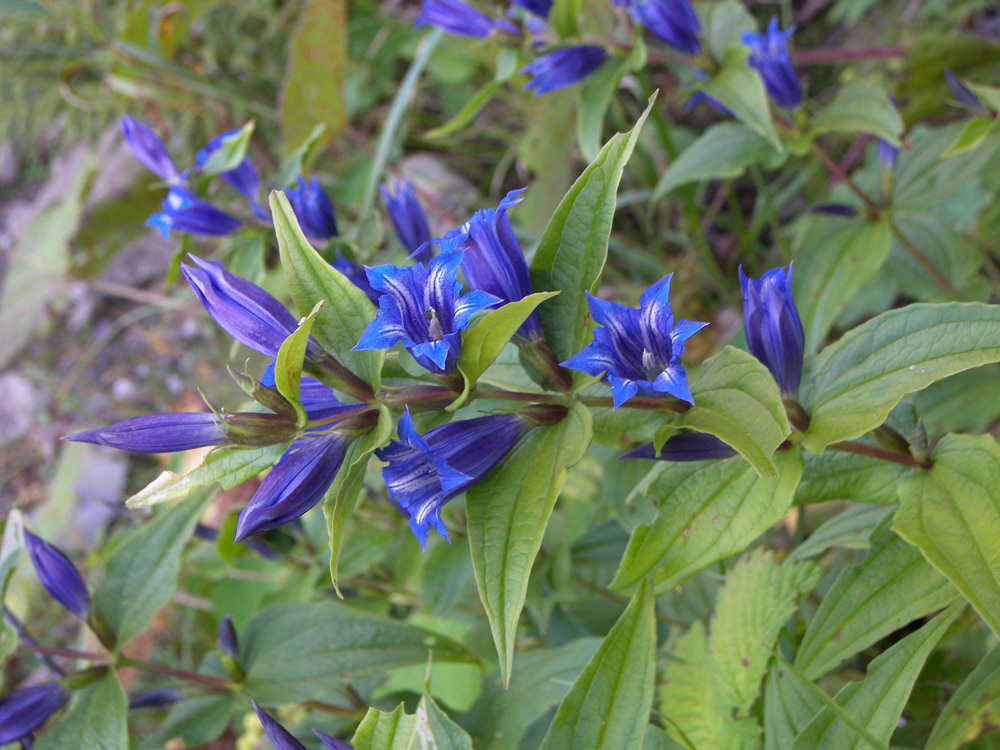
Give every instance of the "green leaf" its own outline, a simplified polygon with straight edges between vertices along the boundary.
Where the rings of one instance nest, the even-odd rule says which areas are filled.
[[[200,747],[212,742],[222,734],[245,699],[234,693],[207,695],[188,698],[173,705],[165,718],[154,733],[141,746],[143,750],[159,750],[168,746],[169,740],[182,739],[184,747]]]
[[[532,287],[535,291],[561,291],[560,296],[539,310],[544,332],[559,361],[564,361],[581,350],[590,338],[589,313],[584,292],[596,293],[606,257],[618,186],[625,166],[634,149],[643,125],[653,105],[653,99],[630,132],[617,134],[610,139],[565,195],[545,229],[530,268]]]
[[[766,93],[762,82],[757,72],[749,68],[746,61],[749,51],[744,45],[734,45],[726,49],[720,70],[710,78],[700,80],[692,87],[716,99],[734,114],[736,119],[764,138],[776,152],[784,152],[784,147],[773,125]]]
[[[818,556],[832,548],[843,549],[868,549],[871,535],[878,524],[895,510],[894,506],[888,506],[859,504],[850,507],[827,521],[809,535],[807,539],[792,550],[788,559],[803,560]]]
[[[903,538],[918,548],[931,564],[949,578],[995,633],[1000,633],[1000,447],[992,436],[948,435],[939,442],[933,454],[934,465],[931,470],[916,474],[904,481],[899,490],[900,506],[896,513],[893,528]]]
[[[948,432],[982,433],[1000,418],[1000,369],[990,364],[982,367],[966,371],[933,384],[916,395],[914,399],[919,414],[928,432],[934,435],[942,435]]]
[[[947,158],[963,152],[975,149],[996,129],[1000,121],[989,117],[976,117],[966,122],[961,131],[950,146],[941,154],[941,158]]]
[[[797,236],[793,253],[795,261],[793,280],[794,295],[806,335],[806,348],[810,353],[818,350],[835,322],[862,286],[873,278],[889,257],[892,235],[888,222],[815,216],[805,218]]]
[[[471,659],[461,645],[439,634],[415,627],[402,621],[361,613],[342,603],[328,601],[316,603],[293,603],[272,605],[260,611],[250,620],[239,634],[241,662],[246,675],[245,688],[259,703],[277,705],[310,700],[329,691],[344,680],[385,672],[397,667],[426,663],[429,653],[433,653],[434,662],[465,662]]]
[[[280,98],[282,132],[286,143],[298,143],[308,138],[317,123],[325,126],[325,137],[329,138],[339,133],[347,122],[345,87],[347,67],[347,0],[307,0],[303,3],[298,22],[288,41],[288,60],[284,68],[286,75]]]
[[[890,529],[891,519],[886,518],[873,533],[869,552],[864,561],[843,571],[827,594],[809,625],[795,658],[795,665],[808,679],[815,679],[839,666],[842,662],[911,622],[944,608],[959,597],[955,588],[924,559],[916,548],[908,544]]]
[[[727,573],[724,586],[718,593],[711,628],[709,666],[715,686],[714,695],[738,716],[748,715],[751,706],[755,701],[780,632],[795,610],[798,598],[809,594],[818,582],[821,570],[811,563],[786,562],[780,566],[770,553],[757,549],[749,554]]]
[[[254,448],[220,447],[211,452],[200,466],[183,476],[168,470],[163,472],[147,486],[126,500],[126,507],[133,509],[145,507],[185,497],[198,488],[218,481],[224,489],[230,489],[273,465],[283,454],[287,446],[286,442],[281,444]]]
[[[300,146],[289,153],[280,166],[271,183],[277,189],[282,189],[294,185],[303,172],[306,166],[312,159],[317,149],[317,145],[326,132],[326,126],[323,122],[315,125]]]
[[[610,587],[616,589],[628,589],[651,571],[658,592],[668,591],[712,563],[742,551],[748,544],[782,518],[789,508],[802,470],[802,458],[798,450],[776,452],[775,461],[779,474],[777,478],[760,478],[750,464],[739,458],[726,459],[721,461],[657,465],[658,475],[646,489],[646,494],[658,501],[659,508],[652,525],[639,525],[634,529],[620,566]]]
[[[326,519],[330,545],[330,569],[332,581],[338,595],[342,597],[338,584],[340,555],[343,550],[347,528],[353,514],[369,461],[374,451],[388,441],[394,428],[394,421],[387,407],[380,405],[378,419],[374,429],[356,440],[350,445],[341,466],[323,500],[323,512]]]
[[[282,192],[278,191],[270,195],[270,204],[279,246],[281,260],[293,299],[301,315],[309,315],[315,305],[322,300],[324,304],[317,315],[314,335],[318,342],[341,363],[378,391],[384,351],[352,351],[364,330],[375,315],[375,308],[366,295],[330,264],[321,257],[304,236],[288,200]]]
[[[778,386],[765,366],[750,354],[728,346],[719,353],[704,362],[695,381],[690,385],[695,405],[682,415],[677,424],[714,435],[734,448],[748,461],[762,477],[777,476],[777,470],[771,456],[791,432]]]
[[[354,750],[409,750],[416,736],[418,723],[416,715],[407,715],[401,703],[395,710],[390,713],[370,708],[352,738],[351,745]]]
[[[43,734],[33,745],[39,750],[128,750],[129,746],[127,727],[128,699],[114,671],[110,669],[105,676],[77,691],[69,711],[59,724]]]
[[[826,107],[811,120],[810,135],[814,137],[826,132],[849,133],[867,133],[886,141],[894,146],[900,146],[900,136],[903,130],[903,122],[895,107],[890,102],[887,93],[878,85],[868,80],[854,80],[840,88]]]
[[[737,0],[725,0],[697,7],[706,10],[709,15],[705,24],[704,38],[707,46],[713,57],[717,60],[723,60],[727,49],[731,46],[742,44],[742,33],[746,31],[757,32],[757,22],[744,5]]]
[[[818,456],[806,455],[803,477],[796,492],[795,503],[804,505],[839,500],[875,504],[892,504],[896,503],[898,482],[910,472],[906,466],[873,458],[868,456],[843,452],[828,451]]]
[[[939,714],[925,745],[925,750],[956,750],[989,728],[997,725],[1000,715],[1000,646],[994,646],[962,683]]]
[[[1000,307],[973,303],[945,303],[941,304],[916,304],[884,313],[853,329],[820,353],[812,362],[811,377],[804,377],[802,402],[811,419],[811,424],[803,439],[803,446],[817,454],[830,443],[856,438],[883,422],[891,409],[905,396],[949,375],[987,363],[1000,361]]]
[[[873,747],[885,749],[894,730],[916,680],[929,654],[964,607],[964,603],[956,603],[915,632],[898,642],[878,657],[869,665],[867,678],[862,682],[849,684],[839,691],[833,700],[842,713],[827,705],[796,739],[792,750],[868,750]],[[866,740],[851,723],[864,730],[876,743]]]
[[[583,0],[554,0],[549,15],[549,22],[561,39],[576,36],[578,32],[579,17],[582,10]]]
[[[250,140],[256,124],[251,120],[238,131],[222,139],[219,148],[211,154],[199,171],[205,175],[211,176],[232,170],[238,167],[246,156]]]
[[[417,708],[416,716],[419,723],[429,729],[431,740],[429,744],[420,748],[426,747],[430,750],[472,750],[472,740],[468,733],[454,722],[437,704],[430,695],[424,693]]]
[[[899,234],[904,236],[947,283],[957,290],[958,301],[982,301],[988,297],[984,293],[981,299],[968,296],[976,287],[970,283],[982,264],[981,248],[967,235],[951,228],[936,211],[918,215],[898,214],[893,217],[894,225],[899,235],[894,235],[886,269],[903,294],[919,301],[952,301],[957,296],[955,292],[947,291],[929,274],[928,270],[900,240]]]
[[[641,69],[646,63],[646,48],[641,35],[635,34],[633,50],[628,57],[613,57],[600,66],[594,73],[586,78],[578,88],[579,98],[577,110],[577,140],[583,158],[589,162],[593,161],[598,154],[601,146],[601,138],[607,111],[618,88],[622,76],[627,72]]]
[[[279,348],[275,361],[274,374],[275,386],[279,393],[292,404],[298,417],[297,424],[301,429],[309,419],[299,399],[299,388],[303,364],[313,324],[324,303],[321,299],[315,305],[309,315],[302,319],[294,332],[288,336]]]
[[[106,561],[104,575],[95,592],[94,603],[120,647],[143,632],[156,612],[171,599],[176,591],[182,553],[185,545],[213,493],[204,490],[196,496],[164,510],[150,521],[128,532],[113,549]]]
[[[491,311],[481,318],[462,335],[462,345],[457,364],[458,370],[462,373],[465,385],[462,394],[447,408],[450,412],[462,405],[481,374],[490,366],[523,323],[542,302],[555,296],[560,292],[548,292],[531,294],[518,301],[508,303],[497,309]]]
[[[445,138],[461,130],[473,120],[478,114],[493,98],[502,87],[502,82],[491,81],[479,89],[453,117],[443,124],[426,132],[424,137],[431,140]]]
[[[640,586],[632,600],[563,700],[543,741],[540,750],[618,750],[640,746],[648,724],[654,689],[656,637],[655,601],[651,585],[647,582]]]
[[[824,707],[824,703],[814,692],[815,686],[802,678],[782,660],[775,660],[772,664],[765,685],[763,710],[764,728],[764,750],[789,750],[794,742],[795,738]]]
[[[777,151],[766,139],[750,128],[739,123],[724,122],[712,125],[692,143],[671,163],[658,182],[651,197],[653,201],[661,199],[674,189],[684,184],[714,179],[731,179],[740,177],[749,166],[760,163],[767,169],[777,168],[785,159],[788,153]]]
[[[592,432],[591,415],[585,407],[574,403],[564,421],[534,430],[492,471],[465,494],[468,534],[477,586],[490,624],[499,659],[503,684],[507,685],[510,679],[518,620],[524,604],[530,573],[551,513],[564,481],[569,467],[581,459],[589,446]]]

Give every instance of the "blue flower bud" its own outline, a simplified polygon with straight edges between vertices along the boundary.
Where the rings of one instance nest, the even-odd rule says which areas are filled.
[[[27,736],[39,727],[68,700],[70,693],[64,686],[54,681],[18,689],[0,699],[0,745],[15,742]]]
[[[129,709],[153,708],[157,708],[173,704],[184,699],[184,695],[175,690],[168,688],[157,688],[152,690],[137,694],[131,698],[128,705]]]
[[[328,750],[354,750],[352,745],[346,742],[326,734],[315,729],[312,729],[313,733]]]
[[[587,293],[588,306],[593,320],[601,326],[594,331],[594,341],[585,349],[564,362],[562,366],[596,376],[606,373],[610,384],[615,410],[637,394],[656,397],[667,395],[693,403],[686,372],[679,362],[687,340],[708,323],[681,320],[675,324],[668,298],[672,273],[668,275],[642,293],[639,309],[601,300]]]
[[[426,265],[431,256],[430,232],[426,218],[409,181],[404,177],[380,188],[382,199],[396,233],[411,259]]]
[[[548,18],[553,4],[553,0],[511,0],[512,5],[521,7],[538,17],[544,19]]]
[[[303,233],[310,239],[323,244],[339,234],[337,223],[332,203],[316,178],[312,178],[308,183],[299,176],[297,188],[290,188],[284,191]]]
[[[222,654],[233,660],[237,660],[239,656],[239,649],[238,638],[230,616],[227,614],[221,619],[218,630],[217,639],[218,648]]]
[[[494,21],[484,14],[460,0],[424,0],[421,11],[416,20],[415,27],[423,25],[430,25],[441,29],[449,34],[474,38],[485,38],[492,33],[494,26]]]
[[[276,750],[307,750],[305,746],[286,729],[260,707],[256,702],[252,701],[253,708],[268,738]]]
[[[316,439],[299,439],[294,442],[263,481],[238,518],[235,541],[239,542],[250,536],[283,525],[307,512],[321,499],[333,481],[352,438],[331,432]]]
[[[531,80],[524,87],[525,92],[534,89],[534,95],[538,96],[573,85],[593,73],[607,58],[607,52],[603,47],[591,45],[580,45],[559,50],[545,54],[519,71],[522,74],[531,76]]]
[[[238,228],[241,222],[234,217],[197,198],[184,188],[175,186],[170,188],[167,198],[162,203],[162,210],[149,217],[145,225],[159,230],[165,240],[171,231],[177,231],[200,236],[222,236],[230,234]]]
[[[629,7],[630,15],[660,40],[682,52],[691,55],[697,54],[700,49],[699,33],[700,25],[693,8],[688,0],[633,0]]]
[[[73,614],[85,619],[89,613],[91,604],[86,585],[73,564],[61,550],[24,529],[24,539],[30,558],[40,582],[49,594]]]
[[[221,421],[212,413],[169,413],[144,416],[127,420],[99,429],[86,431],[62,437],[62,440],[87,443],[140,453],[167,453],[220,444],[226,440]]]
[[[898,148],[889,143],[883,139],[878,139],[878,159],[881,167],[888,172],[891,172],[894,168],[898,153]]]
[[[398,423],[399,441],[393,441],[386,447],[376,451],[376,456],[389,464],[381,472],[390,495],[408,516],[411,529],[424,549],[429,526],[433,526],[447,540],[447,531],[440,517],[440,509],[447,502],[477,483],[505,457],[532,427],[515,414],[494,415],[453,422],[434,429],[422,436],[416,432],[407,409]]]
[[[202,260],[194,256],[189,256],[195,267],[181,264],[181,270],[198,299],[212,318],[231,336],[249,348],[274,358],[285,339],[296,330],[298,323],[294,316],[272,296],[258,286],[225,270],[221,263]]]
[[[825,215],[845,217],[855,217],[859,214],[856,207],[851,205],[835,203],[825,203],[817,205],[810,209],[810,213]]]
[[[374,320],[366,327],[354,351],[388,349],[400,341],[422,366],[434,373],[447,374],[454,370],[460,347],[460,332],[466,328],[475,313],[499,302],[499,298],[482,291],[474,290],[460,296],[462,286],[456,277],[463,255],[462,250],[442,253],[430,260],[427,268],[419,263],[403,268],[386,265],[366,269],[372,288],[381,293],[378,312]]]
[[[949,69],[945,69],[944,74],[949,88],[958,102],[968,109],[974,112],[984,112],[988,109],[983,103],[981,99],[972,91],[956,76]]]
[[[765,365],[774,377],[784,395],[795,397],[800,382],[804,351],[804,332],[792,293],[792,265],[787,271],[783,268],[775,268],[764,273],[759,280],[748,279],[740,267],[739,274],[743,300],[746,337],[750,352]]]
[[[793,67],[788,56],[787,40],[794,31],[794,26],[783,32],[779,30],[777,17],[772,17],[765,33],[761,34],[745,31],[742,35],[742,41],[751,50],[747,63],[759,73],[768,94],[777,104],[787,107],[797,107],[801,101],[801,89]]]
[[[672,435],[664,444],[658,456],[652,443],[638,447],[619,456],[620,459],[647,459],[677,462],[686,462],[723,459],[736,455],[735,450],[712,434],[692,432],[683,432]]]
[[[123,116],[120,121],[120,129],[126,144],[138,161],[162,180],[169,183],[176,183],[181,179],[178,170],[162,142],[149,128],[139,121],[129,116]]]
[[[248,202],[252,210],[259,218],[267,219],[267,214],[259,204],[257,198],[259,186],[259,177],[256,169],[248,157],[244,157],[238,166],[233,169],[220,173],[219,177],[241,194]],[[224,140],[238,134],[240,130],[232,130],[213,137],[195,156],[195,168],[201,170],[213,154],[221,148]]]

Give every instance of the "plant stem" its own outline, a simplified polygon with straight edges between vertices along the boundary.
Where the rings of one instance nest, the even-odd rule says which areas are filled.
[[[145,662],[122,655],[119,666],[127,666],[149,672],[157,673],[223,689],[231,689],[235,684],[230,680],[173,668],[162,665]]]
[[[954,297],[957,296],[957,292],[925,255],[905,236],[895,223],[890,221],[890,226],[894,235],[909,253],[923,268],[928,274],[945,292]]]
[[[322,712],[337,716],[356,720],[359,718],[356,710],[341,707],[316,701],[307,701],[299,704],[305,708]]]
[[[930,462],[920,462],[910,454],[906,454],[895,451],[851,441],[842,441],[828,445],[829,449],[863,455],[920,469],[930,468]]]
[[[880,206],[873,201],[853,180],[830,155],[817,144],[813,143],[812,150],[832,175],[846,184],[851,191],[862,200],[872,217],[877,217],[881,212]]]

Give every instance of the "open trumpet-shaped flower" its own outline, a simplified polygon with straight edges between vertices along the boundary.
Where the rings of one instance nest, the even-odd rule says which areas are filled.
[[[639,309],[601,300],[587,293],[587,300],[592,318],[603,327],[595,329],[593,342],[585,349],[564,362],[562,366],[596,376],[606,373],[611,386],[615,410],[635,395],[656,396],[670,395],[693,404],[686,372],[679,362],[686,340],[708,323],[681,320],[675,324],[668,298],[671,273],[646,290],[641,296]]]
[[[525,92],[534,89],[534,95],[538,96],[573,85],[593,73],[608,57],[607,51],[602,47],[593,45],[579,45],[547,53],[520,70],[521,74],[529,75],[531,79],[524,87]]]
[[[453,422],[434,429],[422,436],[417,434],[407,409],[401,417],[398,427],[399,440],[376,452],[377,458],[388,463],[381,472],[390,495],[408,515],[411,529],[423,548],[426,544],[428,528],[432,526],[447,540],[448,536],[439,512],[443,505],[478,482],[505,457],[531,428],[524,420],[514,414],[494,415]]]
[[[146,226],[159,230],[165,240],[171,231],[177,231],[200,236],[222,236],[230,234],[240,226],[240,220],[200,199],[182,187],[172,186],[161,205],[162,210],[147,218]]]
[[[411,259],[426,264],[431,258],[430,233],[426,217],[409,182],[405,177],[380,187],[382,199],[396,233]]]
[[[24,537],[29,556],[40,582],[47,592],[70,612],[81,618],[86,618],[90,611],[91,603],[86,585],[73,564],[65,554],[55,546],[26,530]]]
[[[43,723],[68,700],[70,692],[58,682],[49,682],[18,689],[0,699],[0,745],[15,742],[28,736]]]
[[[773,375],[783,394],[794,397],[797,392],[800,381],[804,354],[804,332],[792,293],[792,265],[786,270],[780,267],[766,271],[759,280],[748,279],[740,267],[739,275],[744,307],[744,318],[747,342],[751,352]]]
[[[765,32],[761,34],[745,31],[742,35],[742,41],[750,50],[748,65],[757,71],[769,96],[778,104],[787,107],[796,107],[801,101],[801,88],[788,55],[787,40],[794,31],[794,26],[783,32],[779,30],[777,17],[772,17]]]
[[[354,349],[360,351],[390,348],[400,341],[422,366],[434,373],[449,373],[454,369],[460,349],[460,331],[464,330],[475,313],[500,301],[497,297],[476,289],[460,296],[461,285],[456,278],[463,256],[462,250],[438,254],[426,267],[419,263],[403,268],[386,265],[366,269],[373,290],[381,293],[378,312],[374,320],[368,325]]]

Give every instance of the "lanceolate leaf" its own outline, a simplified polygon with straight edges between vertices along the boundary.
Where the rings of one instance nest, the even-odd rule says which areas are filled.
[[[62,719],[60,723],[42,735],[33,746],[39,750],[80,750],[84,748],[96,750],[129,750],[127,723],[128,699],[114,671],[110,669],[104,677],[86,686],[76,693],[68,713]]]
[[[903,123],[899,114],[890,102],[887,93],[875,83],[863,80],[856,80],[842,87],[831,101],[811,122],[811,134],[816,135],[826,132],[849,133],[869,133],[894,145],[899,145],[899,137],[903,129]]]
[[[695,403],[693,407],[682,415],[679,424],[714,435],[730,445],[742,454],[762,477],[773,477],[778,473],[771,456],[790,432],[779,389],[766,367],[751,355],[731,347],[725,347],[721,352],[705,362],[691,388]]]
[[[321,257],[304,236],[288,200],[282,192],[274,192],[269,199],[280,251],[281,260],[293,299],[301,315],[308,315],[319,301],[325,302],[317,316],[313,334],[320,344],[344,365],[378,391],[384,351],[351,352],[368,323],[374,318],[375,308],[365,294]]]
[[[657,515],[651,526],[640,525],[634,529],[624,556],[611,587],[617,589],[628,589],[651,572],[658,592],[669,590],[710,564],[743,550],[749,543],[779,520],[789,508],[802,470],[802,458],[797,450],[776,452],[775,461],[780,476],[773,478],[761,478],[748,463],[737,457],[721,461],[663,465],[658,478],[650,483],[646,493],[660,503]]]
[[[869,554],[862,563],[844,570],[826,596],[808,627],[795,659],[795,665],[808,679],[815,679],[838,666],[841,662],[909,623],[943,608],[958,598],[956,589],[922,557],[917,549],[903,540],[890,529],[891,519],[886,519],[873,534]]]
[[[948,577],[995,633],[1000,635],[1000,447],[992,436],[949,435],[942,439],[933,454],[934,465],[932,470],[915,474],[900,486],[900,506],[896,513],[893,529],[906,540],[917,547],[930,563]]]
[[[852,330],[820,353],[811,364],[811,376],[803,378],[802,402],[811,418],[811,424],[802,441],[807,449],[817,454],[830,443],[858,437],[882,423],[890,411],[904,396],[952,374],[986,363],[1000,361],[1000,307],[973,303],[945,303],[941,304],[917,304],[883,313]]]
[[[565,420],[555,425],[536,429],[496,468],[482,481],[467,492],[466,506],[469,540],[476,579],[481,599],[489,619],[500,662],[502,680],[506,686],[510,678],[517,626],[526,595],[530,572],[541,543],[545,528],[569,468],[583,457],[590,443],[592,427],[589,410],[574,404]]]
[[[640,746],[648,723],[654,688],[656,637],[655,599],[648,581],[639,587],[633,599],[562,702],[541,746],[541,750],[616,750]]]
[[[925,746],[925,750],[955,750],[1000,721],[1000,646],[994,646],[958,688],[939,715]]]
[[[594,160],[572,186],[557,208],[542,236],[530,268],[532,287],[537,291],[561,291],[560,295],[539,310],[544,332],[559,360],[564,361],[582,349],[590,338],[589,313],[584,292],[596,292],[607,255],[612,219],[615,210],[617,189],[625,166],[633,151],[646,118],[653,104],[652,100],[631,131],[618,134],[608,141]]]
[[[777,151],[783,151],[784,147],[774,128],[766,93],[758,73],[748,67],[746,60],[748,52],[743,45],[735,45],[727,48],[721,69],[711,78],[699,83],[696,87],[717,100],[732,112],[739,121],[760,135]]]
[[[276,389],[293,405],[298,416],[298,426],[304,426],[308,418],[306,413],[299,400],[299,387],[304,359],[313,323],[323,304],[322,300],[318,301],[309,315],[301,320],[296,330],[284,341],[279,349],[275,362],[274,375]]]

